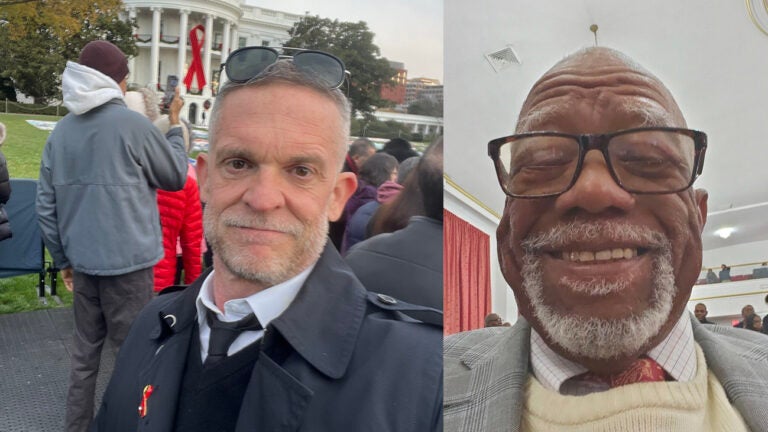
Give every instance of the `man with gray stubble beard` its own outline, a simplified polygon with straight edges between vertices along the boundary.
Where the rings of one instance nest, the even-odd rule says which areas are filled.
[[[410,319],[400,312],[426,309],[408,305],[389,297],[368,293],[327,239],[328,222],[338,217],[356,186],[355,174],[340,172],[346,151],[350,107],[340,87],[344,69],[340,61],[329,54],[310,50],[280,57],[272,47],[244,47],[230,54],[224,67],[229,80],[219,92],[210,119],[210,152],[198,155],[197,166],[202,198],[206,203],[204,218],[205,235],[214,251],[214,266],[184,290],[160,295],[141,312],[123,346],[94,425],[94,431],[349,431],[368,430],[414,432],[442,430],[441,328]]]
[[[507,201],[497,232],[500,268],[516,296],[521,316],[511,329],[485,329],[448,336],[444,344],[445,390],[445,431],[591,430],[611,431],[768,430],[768,419],[763,415],[768,391],[768,351],[765,338],[719,326],[703,326],[685,308],[702,264],[701,232],[707,215],[707,192],[691,186],[702,169],[707,135],[689,129],[673,97],[660,80],[618,51],[606,48],[587,48],[561,60],[534,85],[522,107],[515,134],[490,141],[488,148]]]

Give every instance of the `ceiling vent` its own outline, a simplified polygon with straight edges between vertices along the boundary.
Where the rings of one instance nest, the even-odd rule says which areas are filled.
[[[507,45],[505,48],[486,54],[485,57],[491,66],[497,73],[511,66],[521,64],[521,61],[511,46]]]

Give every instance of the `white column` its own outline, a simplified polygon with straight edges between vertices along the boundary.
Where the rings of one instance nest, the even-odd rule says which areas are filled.
[[[237,26],[233,24],[231,31],[231,37],[230,37],[232,49],[234,52],[234,50],[239,48],[239,41],[238,37]]]
[[[136,62],[135,60],[136,56],[132,56],[134,57],[130,57],[128,65],[131,76],[129,78],[134,82],[138,78],[136,68],[135,66]],[[131,6],[127,8],[128,16],[129,21],[132,21],[136,19],[136,13],[137,15],[136,7]]]
[[[179,39],[177,62],[177,75],[179,78],[181,95],[186,94],[186,87],[180,84],[184,78],[186,70],[185,69],[187,47],[188,27],[188,21],[190,10],[183,9],[185,10],[180,10]]]
[[[162,8],[154,7],[150,7],[153,13],[151,46],[150,59],[150,75],[147,86],[153,90],[157,89],[159,69],[159,53],[160,31],[160,25],[162,10]]]
[[[228,19],[224,22],[224,26],[222,34],[223,38],[222,42],[221,55],[221,65],[225,62],[228,56],[230,47],[231,23]]]
[[[211,71],[211,62],[212,40],[214,35],[213,28],[213,16],[209,14],[210,15],[206,15],[205,30],[204,57],[203,64],[206,81],[207,84],[203,90],[203,97],[209,97],[212,95],[211,88],[211,80],[212,76]]]

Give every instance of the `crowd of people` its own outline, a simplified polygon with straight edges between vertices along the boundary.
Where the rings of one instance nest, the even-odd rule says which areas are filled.
[[[733,325],[734,328],[742,328],[768,334],[768,314],[763,317],[755,313],[754,307],[751,305],[745,305],[741,311],[741,320],[734,324]],[[707,319],[708,311],[707,306],[703,303],[698,303],[695,305],[694,314],[701,324],[715,324],[715,323]]]

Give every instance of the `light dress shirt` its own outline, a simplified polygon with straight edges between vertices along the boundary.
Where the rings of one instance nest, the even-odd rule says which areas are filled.
[[[561,356],[548,347],[540,335],[532,328],[531,333],[531,363],[534,375],[544,387],[564,395],[582,395],[610,389],[607,384],[580,380],[571,379],[588,371],[585,367]],[[665,339],[645,354],[654,360],[675,380],[681,382],[691,381],[695,376],[697,370],[695,344],[691,323],[686,310]]]
[[[213,297],[213,279],[215,270],[208,275],[202,285],[196,300],[197,317],[199,329],[201,356],[202,361],[205,362],[209,345],[210,329],[206,317],[206,308],[214,312],[220,321],[229,322],[238,321],[253,312],[263,328],[285,311],[294,299],[314,267],[315,263],[294,277],[277,285],[270,287],[245,298],[228,300],[224,305],[224,311],[220,310],[215,304]],[[233,341],[228,350],[228,356],[236,353],[261,338],[264,334],[264,330],[244,331]]]

